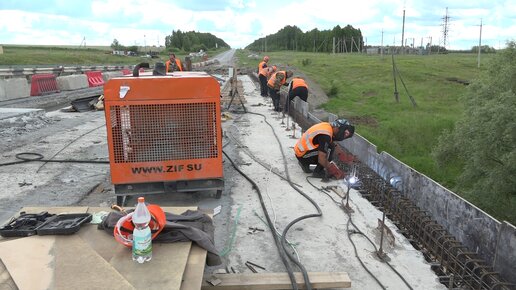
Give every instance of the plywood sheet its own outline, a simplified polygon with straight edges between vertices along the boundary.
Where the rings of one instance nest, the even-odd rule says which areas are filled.
[[[7,269],[1,260],[0,261],[0,289],[11,290],[16,290],[18,289],[15,283]]]
[[[132,261],[132,253],[130,248],[123,247],[117,249],[113,257],[109,263],[132,284],[137,289],[147,290],[150,286],[149,279],[141,279],[143,273],[147,274],[151,273],[152,277],[152,289],[180,289],[182,278],[190,251],[191,246],[191,242],[184,242],[171,244],[153,243],[153,255],[152,260],[148,263],[139,264]]]
[[[10,274],[12,278],[20,290],[43,290],[52,289],[54,284],[53,278],[54,276],[54,256],[55,236],[31,236],[0,243],[0,257]]]
[[[76,290],[83,289],[93,290],[110,289],[115,290],[136,289],[105,260],[99,255],[85,242],[77,235],[69,236],[56,236],[56,240],[54,249],[55,253],[55,267],[54,290],[67,290],[72,289]]]

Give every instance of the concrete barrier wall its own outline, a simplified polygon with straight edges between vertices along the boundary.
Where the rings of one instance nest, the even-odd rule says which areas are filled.
[[[103,78],[104,82],[105,82],[110,79],[115,77],[119,77],[123,76],[123,73],[120,71],[115,71],[111,72],[106,72],[102,73]]]
[[[81,75],[77,75],[63,76],[57,77],[57,82],[58,88],[62,91],[67,91],[81,89],[89,87],[87,79],[87,76],[83,74],[79,74]]]
[[[442,226],[458,240],[471,250],[478,253],[486,262],[498,271],[506,273],[504,278],[516,284],[516,229],[510,225],[503,227],[501,223],[475,206],[423,174],[418,172],[385,152],[378,153],[376,146],[358,134],[352,138],[344,141],[340,144],[347,149],[387,181],[394,177],[400,178],[402,182],[397,184],[397,188],[413,201],[417,206],[426,211]]]
[[[30,96],[30,89],[26,79],[24,78],[14,78],[10,79],[0,80],[0,101],[2,101],[20,98],[24,98]]]
[[[400,190],[420,208],[427,211],[436,221],[458,240],[472,251],[477,252],[486,262],[488,266],[492,266],[496,271],[500,272],[503,278],[512,283],[516,283],[516,227],[506,222],[501,223],[489,215],[451,191],[445,188],[430,178],[408,166],[385,152],[378,153],[376,146],[358,134],[353,137],[338,143],[348,150],[387,181],[394,177],[402,180],[395,186]],[[305,129],[314,124],[321,121],[308,111],[308,104],[297,98],[294,101],[292,114],[294,119]],[[333,121],[337,116],[329,113],[328,121]]]
[[[131,69],[135,66],[87,66],[67,67],[57,66],[59,67],[35,68],[10,68],[0,69],[0,78],[18,77],[25,76],[30,76],[34,74],[48,73],[52,73],[59,76],[63,75],[78,74],[82,74],[88,71],[120,71],[123,69]]]

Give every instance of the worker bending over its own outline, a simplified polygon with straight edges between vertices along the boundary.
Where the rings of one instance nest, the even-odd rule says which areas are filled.
[[[169,59],[165,64],[166,68],[166,72],[183,71],[183,67],[181,62],[180,59],[176,58],[175,54],[173,53],[171,53],[169,57]]]
[[[263,60],[259,63],[258,68],[258,74],[260,83],[261,95],[262,97],[266,97],[268,96],[267,87],[267,82],[269,69],[268,64],[269,58],[268,56],[264,56]]]
[[[280,89],[282,85],[287,87],[287,79],[293,76],[293,72],[291,71],[278,71],[274,73],[273,73],[267,84],[269,89],[269,93],[272,99],[274,108],[274,111],[279,112],[281,112],[280,101]]]
[[[308,87],[304,79],[298,77],[294,77],[290,83],[289,85],[288,96],[284,108],[284,112],[288,112],[289,110],[290,103],[296,96],[298,97],[305,102],[307,101],[308,95]]]
[[[305,173],[310,173],[311,171],[309,167],[312,163],[317,165],[313,172],[313,176],[321,178],[326,177],[333,177],[336,179],[343,179],[347,175],[331,160],[336,152],[339,161],[346,162],[353,161],[349,154],[345,153],[343,149],[338,146],[334,141],[340,141],[353,137],[355,127],[348,121],[344,119],[338,119],[331,123],[325,122],[319,123],[311,127],[303,134],[294,147],[295,153],[300,165]]]

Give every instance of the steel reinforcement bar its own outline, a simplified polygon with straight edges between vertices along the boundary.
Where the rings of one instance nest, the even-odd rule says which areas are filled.
[[[382,209],[391,220],[417,249],[421,251],[432,266],[433,270],[438,274],[440,281],[450,289],[458,288],[475,289],[516,289],[516,285],[504,281],[498,273],[474,252],[467,248],[432,218],[429,213],[421,209],[367,166],[358,163],[358,176],[361,181],[359,192],[374,205]]]

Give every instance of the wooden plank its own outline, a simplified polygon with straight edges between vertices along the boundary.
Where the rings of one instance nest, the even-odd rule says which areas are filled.
[[[203,278],[203,274],[205,266],[206,261],[207,251],[203,249],[196,245],[192,245],[186,266],[182,279],[181,290],[196,290],[201,289],[202,282]]]
[[[263,290],[286,289],[291,289],[291,283],[287,273],[243,273],[241,274],[219,274],[211,275],[223,281],[219,285],[213,286],[204,281],[201,289],[206,290],[233,290],[242,289],[251,290],[258,289]],[[313,288],[317,289],[340,288],[351,288],[351,282],[347,273],[343,272],[309,272],[308,274]],[[302,274],[297,272],[295,276],[299,289],[305,289],[304,280]]]
[[[114,290],[135,289],[129,282],[106,261],[91,248],[77,235],[72,235],[68,236],[56,236],[54,265],[55,264],[54,289],[57,290],[82,289],[112,289]]]

